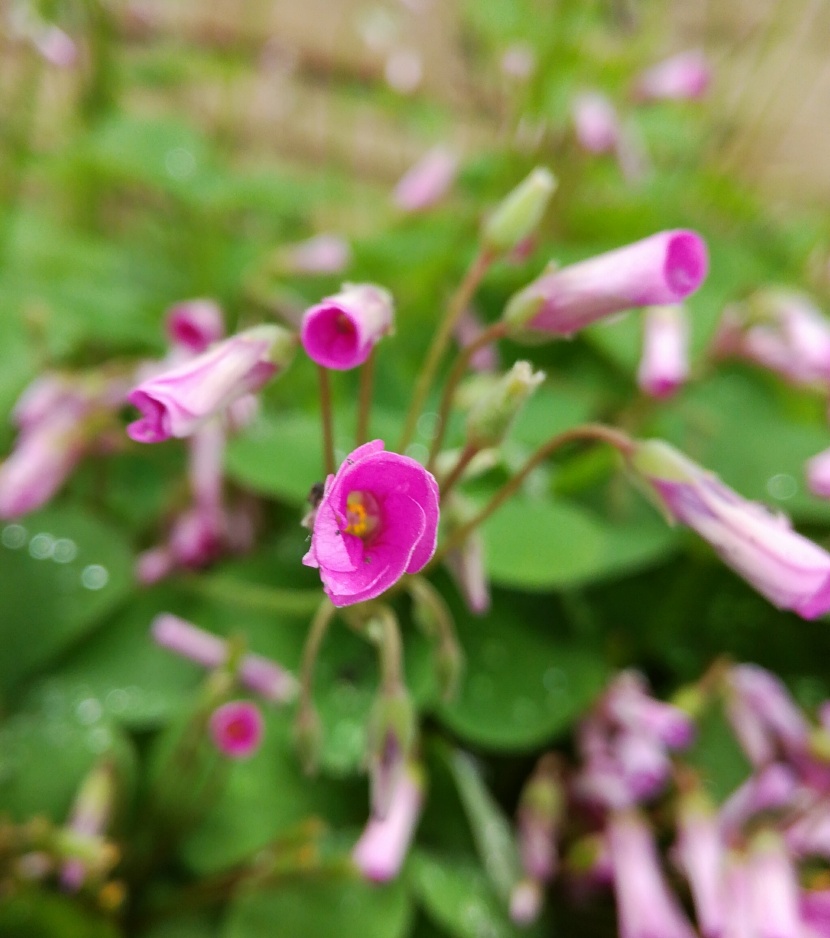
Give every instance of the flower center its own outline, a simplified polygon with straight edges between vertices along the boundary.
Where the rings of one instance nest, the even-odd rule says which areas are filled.
[[[353,491],[348,494],[346,505],[346,515],[347,525],[345,529],[345,533],[351,534],[367,541],[377,530],[380,524],[380,511],[378,503],[374,496],[367,492]]]

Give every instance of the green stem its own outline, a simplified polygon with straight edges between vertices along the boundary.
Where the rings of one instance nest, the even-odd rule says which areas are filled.
[[[376,639],[379,650],[379,654],[381,673],[381,693],[393,694],[398,692],[403,685],[403,648],[400,630],[397,618],[389,606],[381,606],[376,612],[376,616],[374,620],[380,627]]]
[[[490,326],[481,333],[473,342],[461,349],[451,370],[443,391],[438,413],[427,466],[428,470],[433,471],[436,458],[443,442],[455,391],[458,385],[466,373],[470,361],[477,351],[506,335],[506,325],[500,321]]]
[[[319,606],[312,620],[308,636],[303,651],[300,675],[299,709],[301,713],[313,707],[312,693],[313,689],[313,674],[321,646],[337,608],[326,598]]]
[[[327,476],[335,473],[334,437],[332,404],[330,383],[328,370],[322,366],[318,366],[320,397],[320,402],[322,421],[324,457],[324,474]]]
[[[181,580],[182,585],[191,592],[223,604],[291,616],[309,616],[317,609],[320,599],[319,589],[307,589],[274,588],[246,582],[230,577],[213,575],[209,577],[188,577]]]
[[[370,353],[369,357],[360,369],[359,388],[359,400],[356,436],[356,445],[359,446],[367,441],[372,400],[372,392],[374,375],[375,353],[374,348]]]
[[[440,361],[457,321],[469,303],[476,289],[492,263],[493,257],[491,252],[481,249],[471,263],[449,303],[445,317],[440,323],[416,381],[415,388],[398,449],[399,453],[404,451],[411,441],[418,418],[422,410],[431,387]]]
[[[462,476],[464,471],[475,456],[479,451],[478,447],[468,443],[466,444],[455,465],[446,478],[440,481],[440,492],[442,500],[446,497]]]
[[[620,431],[600,424],[588,424],[583,426],[574,428],[554,436],[540,447],[526,462],[516,475],[511,478],[490,500],[480,511],[453,532],[436,553],[430,563],[430,567],[434,567],[453,549],[463,543],[469,534],[486,520],[508,499],[518,490],[531,472],[557,450],[568,443],[585,440],[608,443],[624,454],[630,452],[633,446],[631,439]]]

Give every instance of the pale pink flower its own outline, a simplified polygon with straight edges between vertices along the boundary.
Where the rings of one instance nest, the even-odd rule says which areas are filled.
[[[815,495],[825,498],[830,498],[830,449],[826,449],[807,461],[805,468],[808,487]]]
[[[462,544],[447,553],[444,560],[445,565],[459,589],[469,610],[477,615],[483,615],[489,610],[491,602],[489,584],[487,579],[484,552],[484,542],[480,532],[474,531]]]
[[[689,372],[688,352],[689,330],[685,308],[680,305],[652,306],[645,312],[643,348],[637,376],[638,385],[643,392],[653,397],[664,398],[671,396],[685,383]]]
[[[211,299],[199,298],[178,303],[168,309],[166,316],[166,327],[169,338],[174,344],[197,354],[205,351],[209,346],[218,341],[224,336],[224,322],[221,309],[217,303]]]
[[[431,207],[443,199],[453,184],[458,170],[458,159],[450,149],[439,145],[430,150],[414,165],[405,174],[397,184],[393,192],[393,201],[398,208],[407,212],[419,212]]]
[[[602,93],[595,91],[585,91],[577,94],[573,99],[571,111],[577,141],[581,147],[589,153],[600,154],[613,152],[617,148],[621,134],[619,118],[611,101]]]
[[[77,64],[79,56],[78,45],[67,33],[55,24],[43,24],[32,37],[33,44],[45,61],[58,68],[68,69],[73,67]]]
[[[801,923],[797,874],[792,860],[781,836],[769,828],[758,833],[753,840],[747,859],[747,871],[751,914],[757,938],[801,938]]]
[[[278,253],[279,267],[289,273],[319,275],[340,273],[351,262],[351,249],[349,243],[341,236],[331,233],[321,233],[298,243],[284,246]]]
[[[708,257],[705,241],[693,231],[675,230],[661,232],[645,239],[558,270],[545,273],[510,299],[504,317],[512,335],[531,341],[543,341],[546,335],[569,336],[600,318],[638,306],[677,303],[698,289],[708,272]]]
[[[473,342],[481,335],[485,328],[473,311],[466,308],[458,318],[455,325],[455,338],[462,349]],[[470,359],[469,363],[472,370],[480,372],[493,372],[499,368],[499,356],[495,343],[491,343],[478,349]]]
[[[690,885],[698,926],[703,938],[720,938],[724,926],[726,895],[724,890],[725,850],[716,813],[705,798],[698,792],[693,792],[681,798],[678,820],[678,839],[676,845],[677,860]]]
[[[724,838],[730,842],[739,838],[748,822],[764,812],[782,809],[792,803],[798,787],[798,779],[790,767],[784,763],[770,763],[760,769],[737,788],[721,806],[719,814],[719,827]]]
[[[348,284],[340,293],[326,298],[305,312],[302,323],[301,340],[306,353],[317,364],[331,369],[346,370],[359,366],[367,360],[377,342],[392,329],[394,312],[392,297],[385,289],[372,284]]]
[[[509,914],[512,921],[520,926],[528,926],[537,920],[541,912],[544,898],[542,885],[537,881],[530,878],[524,878],[517,883],[511,891],[509,905]]]
[[[175,437],[187,437],[213,417],[220,414],[237,399],[262,387],[288,360],[293,344],[284,331],[275,326],[261,326],[230,337],[176,367],[143,381],[128,396],[128,400],[142,412],[142,417],[129,425],[126,432],[137,442],[152,443]]]
[[[223,755],[233,759],[246,759],[255,754],[261,743],[264,732],[264,722],[259,707],[248,701],[238,700],[226,703],[219,707],[211,714],[209,725],[211,736],[215,745]]]
[[[502,73],[508,78],[519,81],[525,81],[531,76],[536,66],[534,51],[527,43],[515,42],[505,49],[501,58],[500,65]]]
[[[424,567],[435,551],[439,516],[439,493],[435,478],[413,458],[383,451],[383,441],[377,440],[359,447],[347,457],[335,476],[329,476],[314,522],[310,549],[302,560],[305,565],[319,568],[325,591],[335,605],[344,606],[374,598],[384,592],[406,573],[416,573]]]
[[[396,877],[402,866],[413,837],[423,804],[424,785],[422,771],[416,766],[409,764],[400,775],[392,793],[388,810],[382,818],[374,815],[370,817],[365,828],[352,852],[352,859],[364,877],[374,882],[386,882]]]
[[[641,101],[672,100],[695,100],[705,95],[711,83],[712,77],[712,69],[703,51],[698,48],[679,53],[653,66],[645,71],[636,79],[634,89],[635,96]]]
[[[649,486],[670,517],[689,526],[711,544],[722,560],[777,607],[794,611],[805,619],[815,618],[830,609],[830,554],[794,531],[787,517],[775,515],[762,505],[745,500],[710,473],[664,442],[653,440],[637,444],[630,458],[631,467]]]

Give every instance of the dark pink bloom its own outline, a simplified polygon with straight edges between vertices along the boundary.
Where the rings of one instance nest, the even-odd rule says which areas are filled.
[[[612,813],[607,829],[617,907],[619,938],[695,938],[695,933],[685,916],[676,897],[671,893],[661,870],[653,835],[643,815],[633,810]]]
[[[285,331],[275,326],[261,326],[233,336],[213,346],[199,355],[163,373],[146,379],[128,395],[128,400],[142,412],[142,418],[128,425],[127,432],[137,442],[154,443],[173,437],[188,437],[212,417],[219,414],[237,399],[262,387],[289,359],[293,344]]]
[[[156,617],[151,626],[151,633],[157,644],[207,668],[214,669],[222,666],[228,661],[229,647],[225,640],[169,613],[163,613]],[[294,697],[297,687],[295,677],[275,662],[258,655],[249,653],[243,657],[239,667],[239,678],[246,687],[268,700],[278,703],[286,702]]]
[[[393,200],[396,206],[405,212],[415,212],[425,210],[440,201],[448,192],[458,171],[458,160],[454,153],[444,146],[436,146],[426,154],[406,172],[394,189]]]
[[[599,154],[613,152],[619,143],[621,135],[619,119],[612,103],[605,95],[595,91],[586,91],[576,95],[572,104],[572,115],[577,141],[582,148],[590,153]]]
[[[424,567],[435,551],[439,516],[439,492],[435,478],[412,458],[384,451],[383,441],[377,440],[360,447],[348,456],[334,477],[330,476],[315,518],[310,549],[303,559],[305,565],[319,568],[325,591],[335,606],[345,606],[374,598],[387,590],[405,573],[416,573]]]
[[[799,904],[802,923],[813,931],[806,931],[805,938],[811,938],[815,936],[819,938],[825,938],[830,935],[830,889],[817,889],[815,890],[801,890]]]
[[[643,392],[653,397],[664,398],[671,396],[687,379],[689,370],[688,353],[689,330],[685,309],[681,304],[650,307],[645,313],[643,349],[637,376],[638,385]]]
[[[283,247],[277,254],[279,267],[289,273],[318,275],[340,273],[351,262],[351,250],[348,242],[341,236],[331,233],[321,233],[304,241]]]
[[[775,606],[794,611],[805,619],[815,618],[830,609],[830,554],[794,531],[786,517],[773,514],[762,505],[745,500],[710,473],[664,442],[653,440],[638,444],[631,459],[631,466],[650,487],[671,517],[689,526],[710,543],[723,561],[745,579]]]
[[[653,66],[641,74],[635,82],[635,96],[640,100],[648,101],[661,100],[693,100],[702,97],[708,89],[712,79],[712,69],[702,50],[694,49],[677,54]]]
[[[244,759],[253,756],[261,744],[264,728],[264,722],[258,706],[248,701],[238,700],[229,702],[217,708],[211,715],[209,725],[212,738],[218,750],[231,759]]]
[[[675,230],[661,232],[645,239],[559,270],[546,273],[509,299],[504,318],[513,333],[528,340],[542,339],[545,334],[569,336],[604,316],[639,306],[677,303],[698,289],[708,272],[708,257],[705,241],[693,231]]]
[[[393,304],[391,296],[386,290],[371,284],[345,285],[343,292],[327,298],[307,310],[302,321],[301,340],[305,351],[314,362],[326,368],[346,370],[359,366],[368,358],[375,344],[393,327]]]
[[[212,344],[220,340],[224,335],[224,322],[221,309],[215,301],[208,299],[195,299],[175,304],[166,313],[166,323],[167,333],[172,342],[195,353],[202,353]]]
[[[809,459],[805,466],[807,480],[810,491],[821,497],[830,498],[830,448]]]
[[[352,858],[363,876],[374,882],[385,882],[394,878],[400,870],[412,840],[423,802],[424,784],[421,770],[410,764],[401,774],[392,793],[389,808],[383,817],[372,815],[352,852]]]

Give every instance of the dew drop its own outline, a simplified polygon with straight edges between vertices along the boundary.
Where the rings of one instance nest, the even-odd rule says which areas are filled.
[[[110,711],[116,714],[120,714],[127,710],[130,702],[130,697],[129,692],[121,688],[115,688],[107,693],[105,700],[105,707]]]
[[[544,672],[543,679],[543,685],[549,694],[559,696],[567,692],[568,680],[567,676],[561,668],[554,667],[550,667]]]
[[[80,701],[75,710],[79,722],[88,725],[95,723],[100,719],[103,713],[103,709],[100,701],[93,697]]]
[[[436,431],[439,417],[437,413],[433,412],[428,412],[421,415],[417,422],[417,430],[420,435],[424,437],[431,438]]]
[[[46,559],[51,557],[55,544],[55,540],[51,534],[41,532],[34,535],[29,544],[29,552],[30,556],[36,559]]]
[[[409,445],[405,451],[405,455],[423,464],[428,460],[429,454],[429,450],[425,445],[416,442]]]
[[[173,178],[179,180],[184,180],[190,178],[196,170],[196,161],[194,155],[188,150],[182,147],[176,147],[167,152],[165,159],[165,167],[169,175]]]
[[[538,706],[534,701],[527,697],[523,697],[516,700],[512,706],[512,713],[513,721],[517,723],[525,723],[536,718],[538,714]]]
[[[25,545],[27,536],[26,528],[19,524],[9,524],[4,527],[0,536],[3,546],[12,549],[19,549]]]
[[[66,564],[72,562],[77,556],[78,550],[77,546],[73,540],[66,538],[61,538],[55,541],[52,552],[52,558],[55,563]]]
[[[106,586],[109,579],[109,574],[106,568],[98,564],[92,564],[85,567],[81,574],[81,583],[86,589],[93,590],[99,590]]]
[[[781,473],[773,476],[768,480],[766,488],[769,495],[778,500],[786,500],[791,498],[797,494],[799,486],[797,481],[791,474]]]
[[[87,745],[90,750],[96,753],[101,753],[108,749],[112,744],[112,735],[108,728],[101,726],[97,726],[89,731],[87,735]]]

